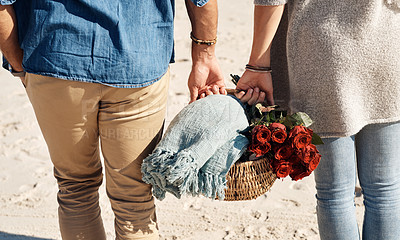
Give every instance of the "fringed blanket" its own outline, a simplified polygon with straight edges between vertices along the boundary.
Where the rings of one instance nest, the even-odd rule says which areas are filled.
[[[239,100],[231,96],[221,95],[212,95],[194,102],[185,107],[171,122],[164,136],[151,155],[144,159],[142,166],[143,180],[153,186],[153,193],[155,197],[161,200],[165,197],[165,192],[170,192],[178,198],[185,194],[195,196],[202,194],[207,197],[223,199],[226,182],[225,177],[230,168],[240,157],[248,145],[248,139],[240,133],[248,127],[248,121],[243,107]]]

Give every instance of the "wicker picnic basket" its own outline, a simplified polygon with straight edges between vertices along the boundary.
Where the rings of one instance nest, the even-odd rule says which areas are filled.
[[[247,157],[243,155],[235,164],[231,167],[226,176],[227,183],[227,187],[225,190],[225,196],[224,201],[239,201],[250,200],[255,199],[260,196],[267,192],[271,187],[277,178],[273,172],[270,166],[268,158],[263,158],[254,160],[244,159]],[[233,95],[239,91],[236,89],[226,89],[229,94]],[[231,75],[233,81],[236,86],[239,76],[235,75]]]
[[[245,161],[241,160],[237,161],[230,169],[226,176],[227,183],[227,187],[225,190],[225,196],[224,201],[236,201],[251,200],[256,198],[262,195],[268,191],[271,187],[277,178],[275,174],[272,171],[267,158],[263,158],[255,160],[249,160]]]

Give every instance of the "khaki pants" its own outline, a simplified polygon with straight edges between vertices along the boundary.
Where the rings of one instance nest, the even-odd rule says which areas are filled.
[[[101,240],[106,238],[100,214],[98,189],[103,180],[99,141],[104,161],[107,194],[110,200],[115,216],[116,239],[158,239],[154,200],[151,193],[151,186],[146,184],[142,181],[141,166],[142,161],[154,148],[160,139],[164,120],[169,78],[169,72],[157,82],[147,87],[131,89],[114,88],[99,84],[71,81],[31,74],[26,75],[27,92],[34,109],[39,124],[47,144],[54,167],[54,174],[58,182],[59,221],[61,234],[63,239],[86,239]]]

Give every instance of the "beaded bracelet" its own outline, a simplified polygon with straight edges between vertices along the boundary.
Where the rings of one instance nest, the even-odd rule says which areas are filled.
[[[191,38],[193,42],[199,45],[204,44],[209,46],[212,45],[216,44],[217,40],[217,38],[216,38],[212,40],[201,40],[195,37],[191,31],[190,35],[190,39]]]
[[[253,72],[268,73],[272,72],[272,71],[271,67],[261,67],[255,66],[248,64],[247,64],[245,68],[245,69]]]

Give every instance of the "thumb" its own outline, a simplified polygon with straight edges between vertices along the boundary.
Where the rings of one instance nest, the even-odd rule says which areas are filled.
[[[266,91],[266,96],[267,102],[269,105],[273,105],[275,104],[274,101],[273,93],[272,91],[268,91],[267,93]]]
[[[197,100],[198,96],[198,88],[196,87],[189,87],[190,95],[190,102],[188,103],[191,103]]]

